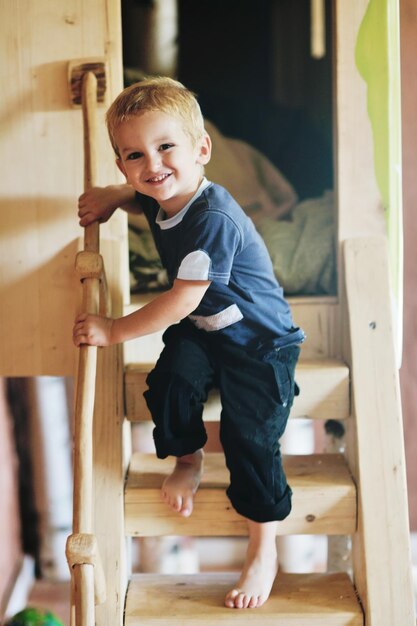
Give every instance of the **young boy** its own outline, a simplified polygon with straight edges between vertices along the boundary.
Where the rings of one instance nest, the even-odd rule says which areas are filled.
[[[182,84],[167,78],[155,78],[138,83],[124,90],[111,106],[107,114],[107,125],[119,168],[126,177],[127,184],[93,189],[82,195],[79,201],[80,225],[86,226],[94,221],[106,221],[118,207],[145,214],[170,282],[170,288],[138,311],[116,320],[83,314],[76,319],[73,333],[74,343],[105,346],[166,329],[163,337],[165,346],[155,367],[148,377],[145,397],[155,423],[154,438],[158,457],[176,456],[176,467],[162,486],[162,499],[182,516],[190,516],[203,469],[203,447],[206,441],[206,432],[201,417],[208,391],[214,386],[219,388],[222,405],[220,434],[231,479],[227,494],[237,512],[247,519],[249,540],[245,564],[237,587],[226,594],[225,605],[231,608],[253,608],[261,606],[267,599],[277,572],[276,533],[278,520],[284,519],[291,511],[291,493],[282,468],[278,441],[284,431],[294,395],[294,370],[304,336],[302,329],[294,328],[289,307],[275,278],[267,251],[253,224],[225,189],[206,180],[202,170],[210,158],[211,145],[196,98]]]

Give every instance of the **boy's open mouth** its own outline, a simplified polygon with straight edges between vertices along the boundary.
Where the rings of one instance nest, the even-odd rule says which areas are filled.
[[[156,183],[160,183],[167,179],[171,174],[172,173],[167,173],[156,176],[148,179],[147,180],[146,182],[155,184]]]

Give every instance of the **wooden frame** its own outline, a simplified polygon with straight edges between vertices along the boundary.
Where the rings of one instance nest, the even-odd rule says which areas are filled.
[[[350,340],[350,347],[343,356],[351,367],[353,398],[352,424],[347,451],[350,467],[358,487],[358,528],[353,538],[353,559],[354,581],[365,612],[367,626],[391,626],[396,623],[405,626],[415,626],[414,599],[412,585],[403,433],[398,374],[396,365],[393,328],[391,314],[386,238],[357,238],[345,242],[345,273]]]

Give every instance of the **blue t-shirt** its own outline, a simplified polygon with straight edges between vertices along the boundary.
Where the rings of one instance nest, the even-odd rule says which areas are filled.
[[[212,281],[201,302],[189,317],[196,327],[204,331],[220,334],[226,339],[250,349],[270,349],[301,343],[304,339],[303,330],[294,327],[290,308],[276,279],[267,249],[253,223],[229,193],[222,187],[204,179],[198,191],[186,206],[172,218],[166,219],[157,202],[148,196],[137,194],[138,200],[148,221],[163,265],[166,270],[171,285],[176,278],[187,280],[208,280]]]

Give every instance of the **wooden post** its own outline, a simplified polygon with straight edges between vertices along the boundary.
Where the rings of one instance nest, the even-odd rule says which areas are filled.
[[[355,583],[365,611],[367,626],[415,626],[414,601],[412,583],[402,418],[391,314],[389,277],[386,240],[382,238],[357,238],[345,242],[345,277],[351,350],[350,355],[353,396],[353,415],[356,433],[356,451],[351,449],[348,455],[351,469],[358,487],[358,531],[353,537],[353,569]]]
[[[123,375],[123,348],[119,345],[101,348],[98,352],[96,398],[93,429],[94,453],[94,533],[97,539],[106,581],[107,595],[106,602],[96,607],[96,626],[123,626],[123,612],[129,567],[127,561],[127,540],[125,536],[124,513],[124,483],[130,449],[130,426],[124,418]],[[101,241],[109,288],[112,294],[112,310],[115,317],[122,315],[122,292],[120,288],[124,269],[119,260],[120,250],[117,242]]]

